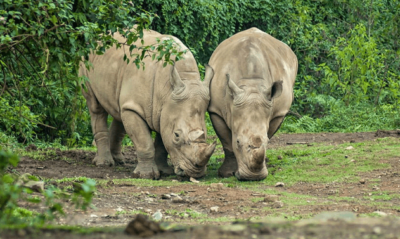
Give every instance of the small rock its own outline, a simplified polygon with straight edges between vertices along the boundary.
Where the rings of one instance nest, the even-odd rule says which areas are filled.
[[[174,203],[183,203],[186,201],[179,196],[177,196],[171,201]]]
[[[170,181],[174,182],[178,182],[178,180],[174,179]]]
[[[350,140],[350,143],[355,143],[355,140]]]
[[[346,158],[348,158],[348,155],[343,156]]]
[[[212,183],[211,182],[210,187],[214,189],[220,190],[224,188],[224,184],[222,183]]]
[[[164,194],[160,197],[163,199],[170,199],[171,197],[172,196],[168,194]]]
[[[93,218],[97,218],[98,216],[94,214],[91,214],[90,217]]]
[[[344,149],[349,150],[351,150],[355,148],[353,146],[349,146]]]
[[[137,210],[143,210],[143,207],[136,207]]]
[[[148,237],[153,236],[153,235],[164,231],[157,222],[152,221],[148,220],[147,216],[140,214],[138,214],[135,219],[132,220],[128,225],[125,230],[125,234],[126,233],[130,235],[136,235],[140,237]]]
[[[149,191],[146,191],[145,194],[148,195],[150,194]]]
[[[119,207],[115,210],[119,212],[123,211],[124,210],[120,207]]]
[[[357,161],[353,159],[349,161],[353,163]]]
[[[194,183],[198,183],[201,182],[192,177],[190,177],[190,181]]]
[[[382,233],[382,231],[380,227],[374,227],[373,230],[374,233],[378,235]]]
[[[277,182],[275,186],[276,187],[284,187],[284,183],[282,182]]]
[[[280,160],[284,159],[283,158],[281,155],[279,155],[276,157]]]
[[[267,195],[266,197],[265,195],[264,202],[274,202],[279,201],[279,197],[276,195]]]
[[[145,209],[144,211],[148,213],[151,213],[152,211],[152,209]]]
[[[383,217],[388,215],[387,214],[387,213],[380,211],[374,211],[373,213],[377,214]]]
[[[219,211],[219,207],[217,206],[213,206],[215,207],[211,207],[210,210],[211,213],[217,213]]]
[[[361,183],[359,184],[365,184],[366,180],[365,182],[365,179],[361,179],[359,182]]]
[[[284,203],[280,201],[275,201],[272,206],[274,208],[282,208],[284,205]]]
[[[174,197],[178,197],[178,194],[174,193],[170,193],[170,195]]]
[[[31,189],[36,192],[42,192],[44,189],[44,182],[42,181],[30,181],[26,183],[25,184],[24,186]]]
[[[145,198],[145,201],[149,202],[153,202],[155,200],[152,198]]]

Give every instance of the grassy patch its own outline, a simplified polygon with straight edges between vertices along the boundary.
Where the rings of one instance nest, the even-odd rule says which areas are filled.
[[[295,145],[282,148],[266,150],[269,160],[268,164],[269,176],[264,180],[256,183],[252,182],[238,182],[235,177],[221,179],[217,177],[217,171],[218,167],[222,162],[222,155],[216,155],[211,158],[208,169],[208,174],[205,179],[206,183],[221,182],[233,187],[247,187],[251,188],[255,185],[260,188],[260,185],[271,186],[279,182],[283,182],[289,186],[300,182],[315,183],[342,182],[356,182],[360,179],[358,173],[367,172],[378,169],[390,168],[389,164],[382,162],[387,158],[398,156],[398,149],[399,139],[389,138],[385,138],[374,141],[369,141],[352,144],[330,145],[316,144],[310,147],[305,145]],[[345,150],[349,146],[353,146],[352,150]]]
[[[149,213],[145,212],[141,210],[130,210],[132,211],[120,210],[122,211],[118,211],[117,210],[116,215],[134,215],[141,214],[149,216]]]
[[[367,200],[375,201],[390,201],[394,199],[399,199],[400,201],[400,194],[392,194],[389,192],[383,191],[380,191],[376,192],[371,192],[372,195],[370,196],[364,196],[363,198]]]
[[[207,218],[207,214],[201,213],[192,209],[186,209],[183,211],[173,210],[175,209],[170,209],[165,211],[166,215],[175,216],[183,218],[190,218],[188,217],[195,219]]]

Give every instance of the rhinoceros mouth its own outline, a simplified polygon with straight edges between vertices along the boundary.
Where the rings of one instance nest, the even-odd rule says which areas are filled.
[[[265,179],[268,175],[268,170],[266,166],[264,164],[261,169],[256,172],[253,171],[248,168],[247,166],[243,165],[241,167],[240,165],[238,169],[234,174],[234,175],[238,180],[243,181],[260,181]]]
[[[180,165],[174,170],[181,174],[185,174],[180,176],[187,176],[197,178],[201,177],[205,175],[205,168],[207,167],[200,167],[200,168],[193,165],[190,163],[186,162],[184,163],[180,163]],[[180,174],[176,174],[178,175]]]
[[[206,166],[201,166],[195,163],[192,162],[196,161],[187,157],[181,152],[177,151],[177,157],[175,157],[174,170],[175,174],[179,176],[187,176],[195,178],[199,178],[204,176],[206,171]]]
[[[205,175],[205,166],[201,167],[199,167],[193,164],[190,159],[182,155],[180,155],[180,156],[178,159],[178,165],[175,166],[174,169],[175,174],[179,176],[187,176],[197,178],[201,177]]]

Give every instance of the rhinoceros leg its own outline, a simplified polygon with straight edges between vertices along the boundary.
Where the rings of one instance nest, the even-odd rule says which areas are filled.
[[[161,135],[158,132],[154,141],[155,153],[155,161],[160,172],[162,174],[166,176],[168,176],[174,174],[174,171],[172,167],[168,165],[167,160],[168,156],[168,152],[166,150],[164,145],[162,141]]]
[[[137,155],[138,159],[138,164],[133,173],[133,177],[137,178],[158,179],[160,176],[160,174],[154,159],[155,154],[155,150],[153,142],[149,128],[145,121],[138,115],[134,112],[129,110],[124,110],[121,115],[124,127],[136,148]]]
[[[122,141],[126,133],[123,124],[119,121],[114,119],[111,125],[110,132],[110,148],[112,156],[114,160],[117,164],[125,164],[125,158],[122,154],[122,146],[121,148]]]
[[[100,104],[97,100],[89,84],[86,85],[88,90],[86,93],[83,89],[83,94],[86,99],[89,110],[91,117],[91,122],[92,130],[96,144],[97,148],[97,153],[95,157],[92,162],[97,166],[107,165],[111,166],[115,164],[110,151],[109,136],[107,125],[107,118],[108,114]]]
[[[227,177],[234,176],[234,174],[237,170],[238,169],[237,160],[233,152],[232,140],[232,136],[231,131],[228,127],[223,119],[219,116],[211,113],[210,116],[213,126],[223,146],[225,157],[223,164],[221,166],[218,171],[218,175],[221,177]]]

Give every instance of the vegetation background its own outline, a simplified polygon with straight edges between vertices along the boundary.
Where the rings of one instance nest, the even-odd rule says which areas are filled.
[[[92,139],[89,116],[84,99],[80,93],[83,80],[77,77],[78,62],[95,48],[99,54],[114,43],[107,33],[130,29],[135,23],[140,26],[139,30],[127,35],[130,42],[141,38],[141,29],[148,28],[180,38],[193,52],[201,70],[219,43],[238,32],[253,27],[257,27],[289,45],[297,55],[299,62],[299,69],[294,91],[295,97],[291,110],[282,127],[280,132],[317,132],[321,131],[340,132],[369,131],[380,129],[400,129],[399,101],[400,87],[399,30],[400,22],[400,1],[386,0],[228,0],[138,0],[132,1],[110,0],[35,0],[31,1],[15,0],[3,0],[0,5],[0,144],[5,145],[20,142],[57,142],[71,147],[89,145]],[[159,51],[158,59],[168,61],[171,54],[179,54],[168,42],[157,46],[150,46],[143,51]],[[145,53],[136,57],[135,64],[139,67]],[[208,119],[208,131],[214,133]]]

